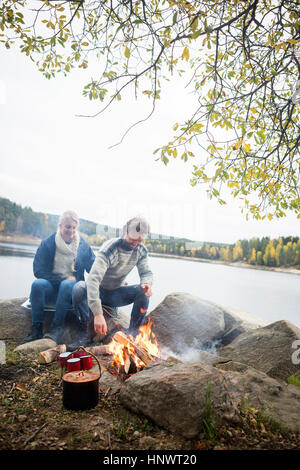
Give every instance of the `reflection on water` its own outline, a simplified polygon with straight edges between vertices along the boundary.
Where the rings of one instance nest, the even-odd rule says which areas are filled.
[[[26,245],[13,243],[5,242],[0,242],[0,256],[14,256],[29,257],[33,258],[37,249],[37,246],[33,245]]]

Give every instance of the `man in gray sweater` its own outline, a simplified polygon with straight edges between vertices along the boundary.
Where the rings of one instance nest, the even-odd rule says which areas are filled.
[[[88,306],[94,316],[94,328],[96,333],[103,335],[107,335],[107,327],[102,308],[102,304],[112,307],[118,307],[133,304],[129,329],[129,333],[135,336],[138,332],[139,327],[144,323],[149,304],[150,297],[152,293],[151,285],[152,287],[153,276],[148,263],[148,252],[143,243],[150,230],[148,222],[144,219],[140,217],[135,217],[127,222],[123,229],[123,237],[111,239],[103,243],[98,252],[95,260],[88,277],[86,284],[82,283],[78,283],[77,288],[77,292],[74,293],[75,301],[79,302],[83,297],[83,293],[87,294]],[[125,278],[136,265],[140,278],[140,284],[128,286],[124,284]],[[84,302],[80,304],[84,307]]]

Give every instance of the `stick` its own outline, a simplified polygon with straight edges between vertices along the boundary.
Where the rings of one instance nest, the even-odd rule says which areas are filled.
[[[110,450],[111,448],[111,441],[110,430],[108,433],[108,444]]]
[[[24,443],[24,446],[26,446],[40,431],[48,424],[46,423],[45,423],[37,429]]]

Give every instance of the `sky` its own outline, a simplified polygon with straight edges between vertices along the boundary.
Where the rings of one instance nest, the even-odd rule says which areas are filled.
[[[130,126],[146,117],[151,110],[151,102],[145,95],[135,100],[133,91],[127,92],[125,97],[97,117],[79,117],[79,115],[92,116],[101,109],[101,102],[92,102],[82,96],[83,86],[89,81],[94,70],[82,69],[72,72],[68,77],[58,76],[50,80],[45,79],[31,60],[17,50],[0,47],[1,74],[0,79],[0,196],[37,211],[58,215],[68,209],[76,210],[80,218],[121,228],[127,220],[137,214],[145,216],[150,222],[152,232],[201,241],[233,243],[240,239],[268,236],[274,238],[281,236],[300,236],[299,221],[293,213],[280,220],[247,221],[240,210],[241,203],[229,197],[226,206],[221,206],[215,201],[209,200],[203,187],[192,187],[189,182],[194,161],[186,162],[173,158],[167,166],[156,160],[155,149],[171,140],[174,133],[172,129],[173,125],[188,118],[195,105],[195,96],[186,90],[185,85],[190,79],[189,75],[166,86],[151,118],[133,127],[120,145],[121,138]]]

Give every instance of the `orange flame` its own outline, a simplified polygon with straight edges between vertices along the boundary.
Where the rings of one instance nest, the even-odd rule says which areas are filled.
[[[152,324],[153,323],[149,320],[147,324],[142,325],[139,329],[139,333],[137,337],[135,338],[135,342],[136,344],[141,346],[145,349],[153,356],[159,357],[160,353],[158,345],[155,334],[151,331]]]
[[[135,347],[130,344],[126,345],[119,342],[113,337],[112,341],[108,345],[108,349],[113,355],[112,365],[119,369],[125,365],[128,358],[133,361],[137,368],[145,367],[145,363],[139,358],[135,351]],[[155,335],[151,330],[152,322],[149,320],[147,324],[143,325],[139,328],[139,333],[134,340],[135,344],[143,348],[151,355],[156,357],[160,357],[160,353],[157,341]],[[129,336],[129,339],[133,340],[133,338]]]

